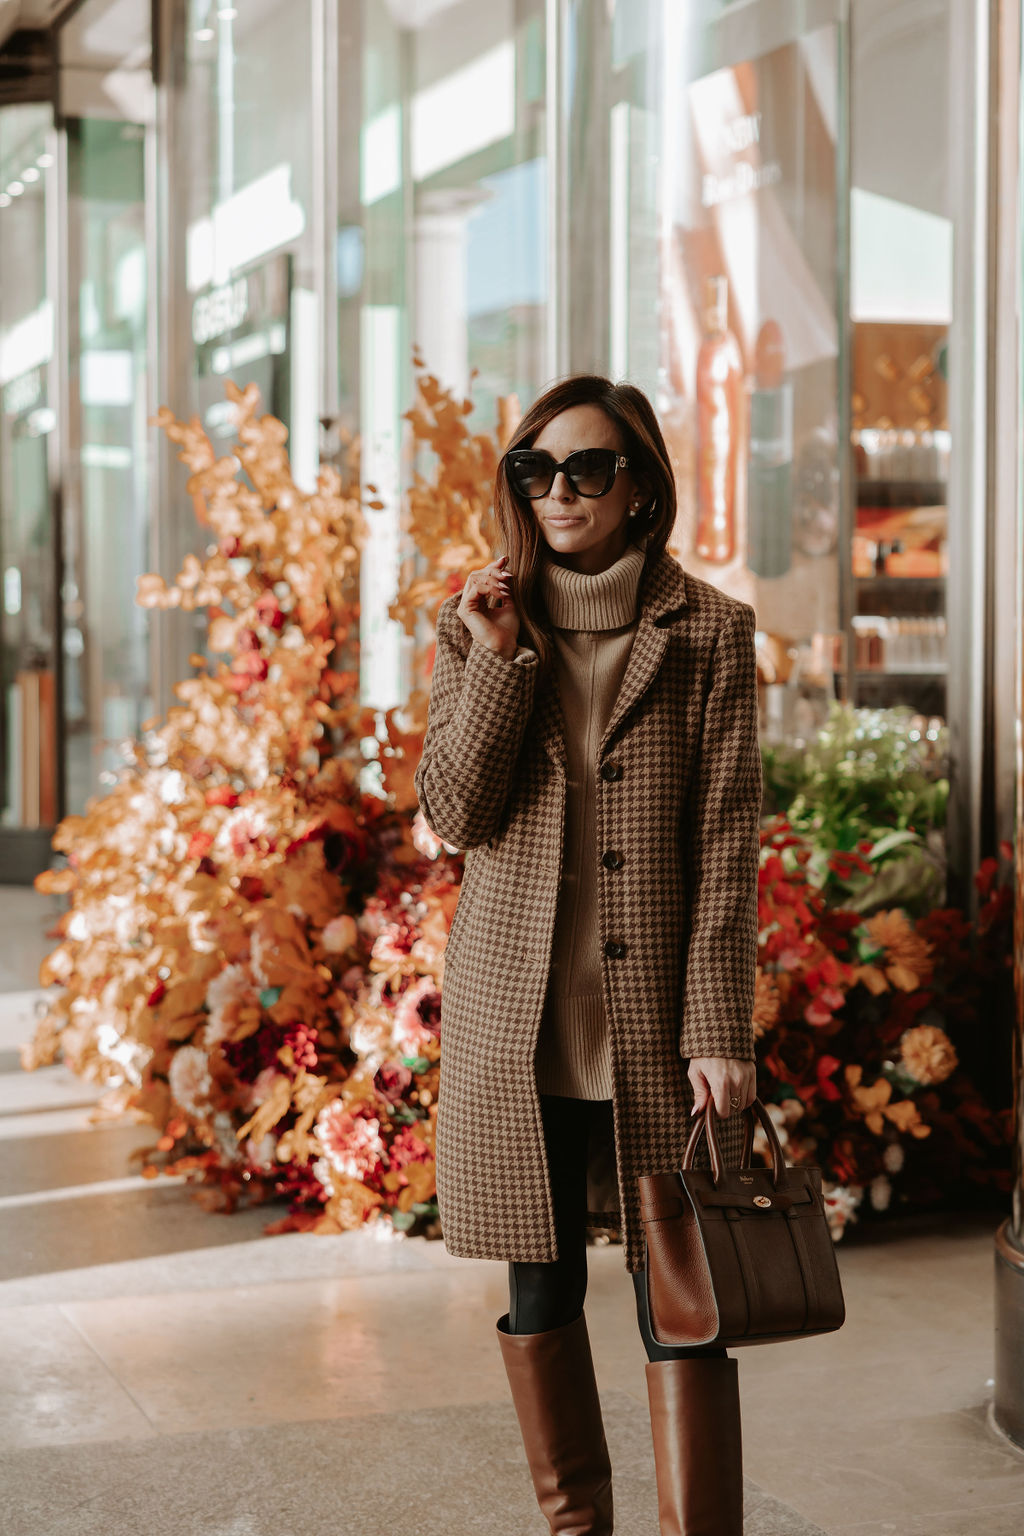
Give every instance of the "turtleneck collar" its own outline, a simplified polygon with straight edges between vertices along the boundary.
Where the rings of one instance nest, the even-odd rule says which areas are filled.
[[[612,566],[596,574],[582,573],[558,564],[547,557],[542,560],[540,575],[541,591],[552,625],[558,629],[593,631],[619,629],[634,622],[637,616],[637,593],[645,559],[644,547],[630,543],[623,554]]]

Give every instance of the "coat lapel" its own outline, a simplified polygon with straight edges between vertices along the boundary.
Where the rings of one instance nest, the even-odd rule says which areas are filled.
[[[651,567],[646,567],[641,580],[638,626],[619,693],[601,741],[600,753],[620,723],[641,698],[656,676],[667,646],[669,631],[660,621],[687,604],[684,572],[674,559],[664,552]],[[536,704],[535,721],[540,743],[564,773],[566,764],[565,727],[555,673],[551,668]]]

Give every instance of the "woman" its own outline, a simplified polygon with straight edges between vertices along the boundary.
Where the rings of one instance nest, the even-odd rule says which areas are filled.
[[[613,1530],[610,1469],[584,1316],[587,1222],[618,1210],[645,1348],[662,1532],[734,1536],[743,1528],[737,1364],[721,1350],[665,1349],[654,1340],[647,1317],[637,1176],[680,1167],[691,1119],[712,1098],[722,1117],[722,1152],[738,1165],[742,1112],[755,1097],[752,1024],[761,771],[757,739],[753,610],[685,572],[665,550],[675,517],[675,482],[652,405],[638,388],[585,374],[554,384],[527,411],[498,466],[494,505],[503,553],[470,577],[439,611],[428,726],[415,783],[422,813],[439,838],[466,852],[463,885],[446,952],[437,1137],[438,1198],[446,1245],[453,1254],[509,1261],[510,1307],[496,1327],[538,1499],[552,1532],[602,1536]]]

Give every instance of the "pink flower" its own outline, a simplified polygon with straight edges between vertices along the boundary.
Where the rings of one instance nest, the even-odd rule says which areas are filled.
[[[374,1078],[374,1085],[384,1098],[393,1103],[399,1103],[412,1082],[412,1073],[406,1066],[390,1061],[384,1061],[378,1069]]]
[[[407,957],[412,941],[408,931],[398,923],[390,922],[383,927],[374,942],[372,952],[373,958],[391,963],[400,962]]]
[[[396,1005],[394,1019],[394,1040],[407,1056],[419,1054],[424,1046],[436,1040],[438,1032],[438,1008],[439,996],[433,979],[425,975],[407,988]]]
[[[375,1117],[349,1113],[340,1100],[333,1100],[320,1111],[316,1124],[316,1136],[331,1167],[349,1177],[361,1179],[374,1172],[380,1163],[385,1148],[380,1135],[380,1121]]]
[[[392,1140],[389,1150],[389,1160],[391,1169],[399,1169],[411,1163],[431,1161],[432,1155],[430,1149],[422,1139],[415,1135],[411,1127],[404,1127]]]

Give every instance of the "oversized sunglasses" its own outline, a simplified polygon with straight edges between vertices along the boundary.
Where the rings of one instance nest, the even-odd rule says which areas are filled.
[[[574,451],[561,463],[556,463],[551,455],[543,451],[528,449],[514,449],[504,454],[508,475],[514,490],[528,499],[536,499],[549,493],[557,472],[562,471],[578,495],[587,498],[599,497],[609,493],[619,469],[628,467],[629,459],[612,449],[595,448]]]

